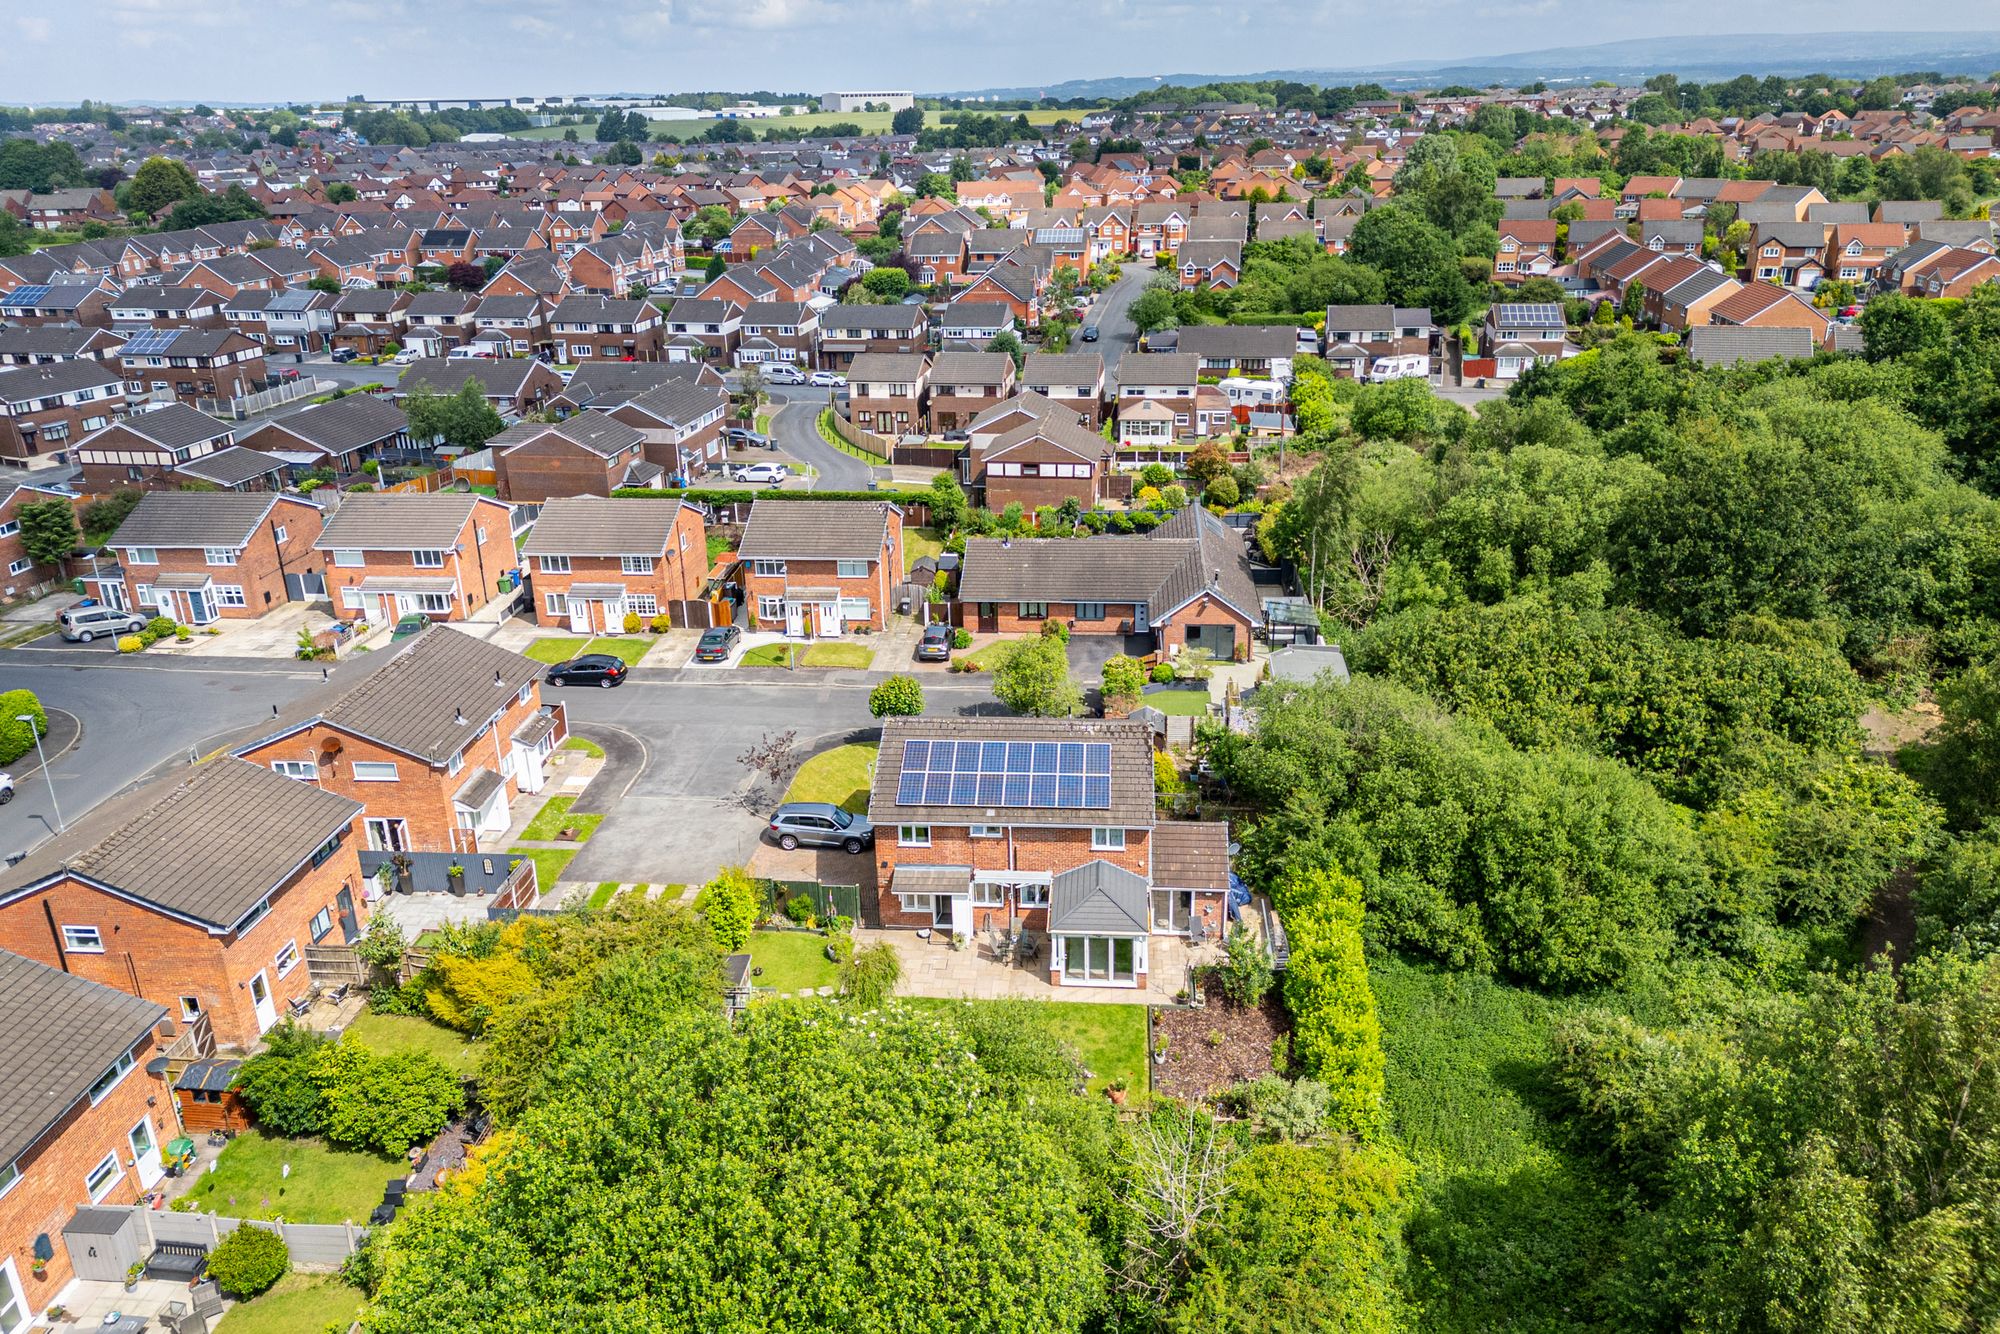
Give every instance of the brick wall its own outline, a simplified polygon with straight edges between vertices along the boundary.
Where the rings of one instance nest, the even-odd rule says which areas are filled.
[[[149,1038],[137,1049],[135,1067],[94,1108],[83,1098],[19,1159],[20,1181],[0,1199],[0,1262],[12,1258],[19,1286],[32,1313],[48,1307],[75,1273],[61,1230],[77,1207],[91,1204],[86,1178],[108,1153],[116,1153],[121,1173],[102,1205],[136,1204],[142,1190],[131,1164],[133,1154],[128,1135],[142,1119],[148,1122],[155,1149],[179,1133],[164,1083],[145,1074],[144,1064],[154,1056],[155,1042]],[[47,1235],[55,1253],[40,1276],[32,1271],[34,1241],[40,1235]]]
[[[506,450],[494,457],[500,498],[514,503],[532,503],[563,496],[586,495],[606,497],[621,483],[627,468],[642,455],[639,445],[611,459],[551,434]]]
[[[248,987],[252,975],[264,970],[278,1016],[283,1017],[287,1002],[305,993],[309,984],[303,949],[311,942],[310,921],[321,909],[332,909],[343,884],[351,891],[358,924],[366,920],[356,849],[362,837],[358,818],[339,849],[322,866],[306,869],[273,896],[271,911],[242,937],[224,938],[146,906],[109,895],[79,881],[66,879],[0,909],[0,946],[58,968],[67,963],[69,972],[156,1002],[178,1017],[181,996],[198,997],[220,1045],[239,1047],[253,1045],[260,1033]],[[106,945],[102,953],[61,953],[50,925],[51,914],[56,925],[97,926]],[[274,957],[287,940],[297,941],[298,963],[282,979],[277,976]],[[336,911],[331,939],[340,934]]]
[[[363,609],[346,605],[342,590],[372,577],[419,578],[453,577],[457,585],[457,596],[453,609],[432,619],[464,619],[496,596],[500,574],[517,566],[509,518],[497,505],[479,504],[459,533],[456,553],[446,551],[444,568],[417,568],[408,552],[364,551],[362,567],[348,567],[335,564],[330,552],[315,553],[325,560],[326,586],[336,615],[349,621],[363,617]],[[478,542],[476,530],[485,528],[485,542]]]
[[[1084,635],[1132,633],[1124,622],[1136,622],[1136,604],[1105,604],[1104,619],[1095,621],[1077,620],[1075,603],[1051,603],[1047,605],[1047,617],[1037,618],[1020,616],[1020,602],[1011,601],[991,604],[995,612],[988,631],[1009,634],[1039,634],[1044,623],[1049,620],[1060,620],[1069,625],[1073,634]],[[982,627],[981,607],[989,604],[959,603],[960,624],[972,629]]]
[[[544,573],[536,562],[530,569],[536,623],[545,627],[566,630],[570,622],[566,606],[554,612],[549,611],[548,595],[564,595],[573,583],[621,583],[629,593],[651,594],[658,604],[699,599],[705,581],[706,545],[705,525],[699,513],[683,509],[677,519],[673,539],[665,556],[655,558],[654,570],[650,575],[625,574],[619,557],[572,557],[569,574]],[[593,627],[607,633],[622,633],[622,625]],[[602,604],[593,604],[593,614],[602,616]]]
[[[922,395],[911,397],[851,398],[847,406],[850,420],[864,429],[887,435],[898,435],[922,431],[925,421]]]
[[[878,863],[878,905],[885,927],[919,927],[933,924],[929,911],[905,912],[895,891],[894,876],[896,866],[970,866],[976,871],[1033,871],[1057,874],[1101,859],[1150,879],[1149,830],[1128,828],[1124,850],[1092,850],[1089,828],[1013,827],[1002,838],[971,838],[968,827],[932,825],[930,847],[901,847],[896,827],[878,828],[875,853]],[[983,930],[1007,922],[1006,908],[974,908],[975,929]],[[1047,910],[1038,908],[1016,914],[1015,925],[1027,930],[1044,931],[1047,927]]]
[[[1218,599],[1205,594],[1173,614],[1170,623],[1159,630],[1162,649],[1172,649],[1188,643],[1189,626],[1222,625],[1231,627],[1234,635],[1236,660],[1248,661],[1251,644],[1251,631],[1240,615]]]

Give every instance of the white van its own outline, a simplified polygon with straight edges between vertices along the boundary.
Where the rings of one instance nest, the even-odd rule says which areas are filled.
[[[499,355],[492,344],[476,343],[452,348],[447,355],[447,361],[457,361],[479,359],[498,359]]]
[[[1430,358],[1420,353],[1376,358],[1370,366],[1368,378],[1371,382],[1379,382],[1418,377],[1428,378],[1430,371]]]

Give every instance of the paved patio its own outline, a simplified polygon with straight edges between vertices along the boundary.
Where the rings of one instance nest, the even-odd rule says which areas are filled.
[[[192,1308],[189,1284],[182,1281],[141,1279],[129,1293],[121,1283],[96,1280],[73,1279],[63,1289],[53,1305],[60,1305],[75,1323],[58,1328],[82,1330],[109,1324],[113,1315],[142,1318],[150,1322],[148,1329],[165,1329],[164,1317],[170,1303],[178,1303],[183,1311]],[[224,1299],[225,1310],[234,1303]]]
[[[1048,945],[1045,937],[1038,938],[1042,948],[1037,959],[1023,965],[1006,964],[993,957],[989,934],[982,933],[962,949],[952,949],[945,934],[936,932],[927,941],[908,929],[887,930],[856,927],[854,934],[859,946],[885,942],[895,949],[903,965],[896,994],[937,998],[998,1000],[1015,998],[1119,1004],[1167,1004],[1188,984],[1190,966],[1220,962],[1223,953],[1219,941],[1192,946],[1183,937],[1154,935],[1149,941],[1149,970],[1145,989],[1051,985],[1048,972]]]

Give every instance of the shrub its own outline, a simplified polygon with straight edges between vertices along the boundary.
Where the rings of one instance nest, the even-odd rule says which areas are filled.
[[[890,677],[876,686],[869,694],[869,708],[872,715],[878,718],[888,716],[917,716],[922,714],[925,703],[921,687],[914,677],[898,674]]]
[[[1044,638],[1054,639],[1062,643],[1067,643],[1070,637],[1070,631],[1067,623],[1056,619],[1047,619],[1042,622],[1040,633]]]
[[[274,1134],[296,1137],[320,1133],[324,1126],[325,1110],[322,1089],[313,1076],[313,1063],[319,1052],[330,1044],[325,1037],[285,1020],[273,1028],[266,1037],[266,1049],[242,1063],[231,1083],[260,1125]]]
[[[839,970],[841,988],[852,1002],[864,1009],[876,1008],[890,997],[900,976],[900,958],[893,947],[884,941],[864,948],[852,948],[846,951]]]
[[[1109,658],[1102,669],[1103,693],[1108,698],[1134,700],[1142,693],[1145,682],[1145,672],[1139,660],[1128,655],[1119,654]]]
[[[239,1298],[253,1298],[267,1291],[291,1271],[291,1260],[288,1249],[276,1231],[244,1222],[217,1243],[207,1256],[207,1274],[225,1292]]]
[[[964,626],[954,628],[952,635],[952,644],[954,649],[961,650],[970,648],[972,641],[972,632]]]
[[[1270,960],[1263,947],[1240,922],[1230,929],[1225,946],[1226,959],[1216,970],[1217,979],[1225,995],[1237,1005],[1252,1006],[1260,1002],[1273,984],[1275,976]]]
[[[1158,684],[1165,684],[1173,682],[1176,678],[1175,670],[1170,663],[1163,661],[1155,664],[1151,670],[1150,676],[1153,683]]]
[[[15,759],[33,749],[37,736],[47,734],[47,712],[32,692],[24,688],[0,692],[0,765]],[[33,719],[32,725],[19,722],[16,718],[25,714]]]
[[[156,639],[174,633],[177,624],[170,618],[162,616],[156,616],[147,623],[144,630]]]
[[[329,1080],[325,1088],[325,1137],[331,1143],[401,1156],[414,1145],[431,1141],[464,1105],[464,1091],[456,1075],[435,1056],[426,1052],[408,1052],[378,1057],[350,1038],[326,1050],[315,1061],[316,1070]]]
[[[1172,757],[1164,752],[1156,751],[1153,758],[1156,792],[1160,795],[1176,795],[1188,791],[1188,783],[1177,767]]]
[[[756,884],[743,867],[725,867],[697,893],[694,906],[705,918],[716,940],[725,950],[739,951],[748,943],[750,933],[761,915],[761,895]]]
[[[650,624],[651,631],[656,634],[666,633],[671,627],[670,618],[665,612],[652,617]]]
[[[537,979],[528,965],[516,953],[496,951],[483,957],[439,953],[426,971],[426,984],[423,993],[424,1007],[441,1023],[466,1033],[481,1032],[493,1012],[509,1001],[536,989]]]
[[[816,916],[816,905],[811,895],[800,893],[788,901],[785,906],[786,916],[796,924],[810,925]]]
[[[138,635],[127,635],[120,637],[117,641],[117,651],[122,654],[128,654],[140,652],[148,645]]]
[[[379,461],[373,459],[365,461],[362,465],[362,471],[370,477],[379,475],[380,467]]]
[[[191,642],[193,635],[192,627],[185,625],[179,625],[175,631],[175,637],[177,641],[182,643]]]
[[[1306,1073],[1319,1079],[1334,1095],[1329,1119],[1334,1129],[1368,1139],[1382,1130],[1384,1066],[1380,1027],[1362,946],[1362,886],[1353,878],[1337,871],[1317,870],[1294,875],[1279,886],[1277,897],[1288,932],[1290,953],[1283,994],[1295,1020],[1294,1050]]]
[[[626,634],[636,634],[641,628],[643,619],[635,612],[627,612],[623,620],[623,629]]]

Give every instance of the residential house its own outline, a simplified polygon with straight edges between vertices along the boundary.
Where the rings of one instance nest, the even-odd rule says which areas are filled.
[[[545,506],[520,551],[533,593],[537,624],[587,635],[623,633],[625,616],[638,615],[644,622],[667,613],[677,625],[686,623],[672,604],[699,600],[707,574],[707,530],[701,511],[681,501],[643,499],[605,500],[579,496],[549,501]]]
[[[1171,429],[1165,433],[1168,439],[1184,439],[1198,434],[1194,417],[1199,378],[1198,359],[1190,353],[1133,353],[1124,354],[1118,365],[1117,413],[1120,421],[1119,437],[1122,444],[1127,438],[1123,423],[1142,401],[1165,408]],[[1134,442],[1155,443],[1160,436],[1157,414],[1146,414],[1146,429],[1130,433]]]
[[[402,340],[404,347],[415,348],[423,345],[427,356],[444,356],[450,349],[470,343],[479,331],[475,315],[482,298],[469,292],[448,288],[414,294],[403,312],[407,325]]]
[[[465,620],[503,590],[501,577],[516,567],[510,505],[472,493],[427,493],[350,494],[327,520],[313,550],[326,553],[325,582],[337,616],[348,620],[365,619],[371,624],[392,623],[405,614],[423,614],[435,620]]]
[[[159,1027],[168,1014],[162,1005],[17,954],[0,951],[0,1069],[7,1071],[11,1094],[0,1114],[0,1309],[0,1328],[27,1330],[76,1275],[69,1228],[91,1206],[133,1206],[166,1175],[160,1147],[180,1133],[162,1082],[146,1069],[158,1048]]]
[[[898,718],[885,721],[868,813],[877,830],[878,911],[885,926],[927,929],[969,939],[985,930],[1026,931],[1048,938],[1046,965],[1052,985],[1147,989],[1154,934],[1220,936],[1228,887],[1228,832],[1222,823],[1162,822],[1156,811],[1151,732],[1142,722],[1017,718]]]
[[[241,398],[266,387],[265,348],[234,329],[149,329],[133,332],[112,358],[125,379],[127,396],[136,401],[196,403]]]
[[[550,315],[550,328],[558,361],[609,360],[653,361],[662,358],[665,322],[658,307],[649,301],[581,295],[565,298]]]
[[[1800,327],[1808,330],[1816,344],[1825,342],[1831,322],[1829,317],[1796,293],[1765,283],[1752,283],[1711,307],[1710,318],[1712,324],[1764,327]]]
[[[397,398],[405,398],[412,390],[421,387],[438,394],[447,395],[458,393],[468,381],[477,384],[488,402],[504,416],[517,416],[532,412],[564,390],[563,381],[551,367],[535,358],[503,358],[462,360],[422,359],[407,366],[394,391]]]
[[[1499,243],[1494,265],[1494,277],[1503,284],[1517,285],[1528,277],[1549,275],[1557,263],[1556,254],[1560,224],[1550,219],[1513,219],[1502,221],[1499,226]]]
[[[75,459],[80,466],[82,487],[87,491],[101,493],[135,485],[152,489],[177,490],[187,479],[173,470],[193,459],[233,446],[235,426],[176,401],[113,421],[76,442]]]
[[[848,412],[853,423],[863,429],[889,436],[920,432],[926,419],[924,409],[928,388],[929,364],[923,353],[862,352],[848,363]]]
[[[1497,303],[1488,309],[1482,324],[1481,341],[1482,358],[1495,362],[1492,374],[1501,379],[1516,379],[1529,365],[1556,361],[1565,354],[1567,321],[1563,307],[1553,303]]]
[[[1029,513],[1043,506],[1057,506],[1072,498],[1086,511],[1096,508],[1105,495],[1108,443],[1103,436],[1077,420],[1069,405],[1053,400],[1044,400],[1055,409],[997,436],[975,435],[970,444],[966,466],[971,480],[987,508],[997,511],[1017,502]]]
[[[782,364],[809,370],[816,365],[819,329],[819,313],[811,304],[801,301],[758,301],[746,306],[742,313],[741,341],[734,355],[734,362],[739,367]]]
[[[149,490],[107,543],[120,556],[117,566],[94,565],[83,578],[93,595],[109,606],[163,616],[194,627],[226,619],[254,619],[286,603],[323,598],[322,562],[313,552],[324,518],[319,507],[297,496],[256,493]]]
[[[886,503],[756,500],[737,550],[747,609],[754,613],[756,626],[783,631],[793,638],[838,637],[857,627],[878,631],[886,628],[895,588],[904,581],[903,514],[899,507]]]
[[[314,354],[327,350],[337,319],[333,309],[337,295],[307,288],[281,291],[241,291],[226,303],[223,310],[225,324],[265,347],[268,353],[293,353],[295,361],[304,354]]]
[[[1274,379],[1288,379],[1296,346],[1296,333],[1292,326],[1212,326],[1189,326],[1180,330],[1177,351],[1196,356],[1200,372],[1205,375],[1264,375]]]
[[[122,344],[123,338],[106,329],[59,325],[0,327],[0,366],[40,365],[73,360],[106,361]]]
[[[1006,304],[991,302],[969,302],[958,300],[950,303],[939,318],[936,330],[942,347],[965,346],[983,351],[1002,332],[1015,333],[1016,323],[1012,310]]]
[[[1900,224],[1892,222],[1857,222],[1835,225],[1828,232],[1822,264],[1825,276],[1861,286],[1872,284],[1888,255],[1905,245],[1905,230]]]
[[[820,314],[820,368],[850,372],[857,357],[873,353],[922,353],[927,347],[929,330],[926,313],[921,305],[872,305],[844,304],[829,307]]]
[[[1021,388],[1072,409],[1087,428],[1095,430],[1103,421],[1106,374],[1102,355],[1094,351],[1059,353],[1031,352],[1026,356],[1021,375]]]
[[[102,362],[80,360],[0,369],[0,464],[33,469],[62,463],[67,450],[85,434],[100,429],[125,411],[125,384],[116,367]]]
[[[541,696],[541,663],[448,627],[432,627],[401,643],[384,646],[337,666],[328,682],[287,706],[231,751],[245,763],[358,807],[358,831],[367,849],[382,852],[481,852],[479,840],[506,832],[510,802],[519,794],[541,792],[548,782],[547,758],[568,734],[562,705],[545,705]]]
[[[732,364],[741,336],[743,308],[731,302],[718,299],[684,298],[674,302],[666,317],[664,351],[671,360],[713,361],[725,365]]]
[[[237,443],[251,449],[285,458],[295,475],[326,467],[343,477],[361,474],[365,463],[393,458],[410,447],[407,415],[387,399],[368,394],[351,394],[295,412],[242,425]]]
[[[111,322],[109,310],[115,291],[105,283],[93,281],[41,282],[18,285],[0,295],[0,320],[29,326],[52,323],[75,324],[90,327],[109,327]]]
[[[1191,240],[1182,243],[1175,261],[1180,287],[1185,290],[1208,288],[1226,289],[1235,287],[1240,279],[1242,268],[1242,242],[1229,240]]]
[[[1713,325],[1689,329],[1687,354],[1697,364],[1705,367],[1753,364],[1775,359],[1810,358],[1817,350],[1812,331],[1802,326],[1759,327],[1726,325]]]
[[[407,333],[412,294],[400,290],[369,288],[344,290],[336,299],[332,308],[336,323],[330,338],[332,347],[351,350],[358,355],[378,356],[392,343],[400,346]]]
[[[1704,265],[1660,290],[1648,285],[1644,303],[1646,317],[1664,331],[1675,332],[1708,325],[1714,307],[1742,289],[1742,282],[1714,268]]]
[[[505,429],[488,442],[496,470],[499,499],[513,503],[536,503],[558,497],[589,495],[607,497],[619,487],[660,485],[663,470],[644,459],[645,436],[636,428],[597,411],[585,411],[548,423],[527,419]]]
[[[200,287],[135,286],[124,290],[109,303],[108,310],[115,328],[126,331],[135,328],[171,329],[176,328],[220,329],[224,327],[223,308],[229,296]]]
[[[930,397],[928,409],[930,430],[937,435],[965,430],[974,417],[1014,394],[1016,374],[1013,358],[1005,352],[950,351],[937,354],[932,360],[929,377]]]
[[[472,314],[472,324],[480,336],[503,338],[509,351],[521,357],[544,351],[553,352],[548,325],[547,306],[539,296],[486,294],[481,296]]]
[[[677,378],[630,394],[599,394],[592,406],[640,432],[645,459],[674,485],[722,469],[727,454],[722,432],[730,404],[729,393],[717,384]]]
[[[1435,328],[1428,308],[1403,308],[1386,305],[1339,305],[1327,307],[1325,322],[1325,358],[1336,376],[1359,379],[1377,379],[1376,364],[1382,358],[1421,358],[1421,373],[1428,378],[1431,368],[1431,340]],[[1407,373],[1398,365],[1396,374]]]
[[[356,851],[362,805],[353,799],[226,756],[175,771],[103,801],[0,875],[0,948],[149,1001],[183,1024],[206,1022],[217,1044],[248,1049],[312,986],[303,951],[308,945],[356,940],[367,917]]]

